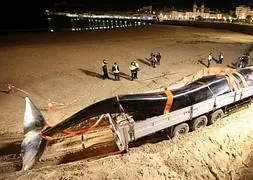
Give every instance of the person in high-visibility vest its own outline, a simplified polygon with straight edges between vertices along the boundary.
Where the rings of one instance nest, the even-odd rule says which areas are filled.
[[[222,64],[224,59],[223,55],[224,54],[220,53],[219,58],[219,64]]]
[[[133,63],[136,68],[135,71],[135,77],[133,78],[138,79],[138,72],[140,69],[139,65],[135,60]]]
[[[208,57],[208,61],[207,68],[209,68],[212,60],[213,59],[212,54],[211,52]]]
[[[119,68],[116,62],[115,62],[113,66],[112,67],[112,71],[114,75],[115,79],[115,81],[119,81],[120,80],[119,76],[120,72]]]
[[[136,71],[136,67],[134,63],[135,62],[131,62],[131,63],[129,67],[129,68],[131,72],[131,80],[133,81],[134,80],[136,75],[135,76]]]

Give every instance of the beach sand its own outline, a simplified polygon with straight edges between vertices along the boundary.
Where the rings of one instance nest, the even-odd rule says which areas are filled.
[[[14,92],[8,93],[0,92],[0,170],[2,179],[35,179],[145,179],[227,179],[231,178],[252,177],[252,170],[253,121],[249,121],[252,114],[252,107],[230,115],[219,122],[200,131],[192,132],[185,136],[156,142],[141,143],[135,146],[126,154],[96,159],[87,160],[84,153],[89,154],[89,158],[95,155],[96,149],[100,154],[116,150],[110,130],[106,124],[100,127],[98,134],[85,135],[89,140],[82,142],[81,137],[67,138],[65,144],[60,140],[50,145],[42,157],[42,161],[32,170],[26,172],[20,171],[20,144],[23,134],[24,97],[28,96],[38,107],[51,126],[64,119],[88,105],[105,98],[119,94],[125,94],[151,91],[179,81],[184,77],[188,77],[204,68],[207,61],[208,55],[211,51],[216,59],[221,51],[224,56],[224,64],[219,65],[212,61],[212,66],[225,67],[229,66],[252,47],[253,36],[222,30],[174,26],[146,26],[140,27],[97,31],[42,33],[28,33],[0,36],[0,91],[6,91],[8,82],[15,86]],[[102,80],[102,59],[107,59],[109,70],[114,62],[118,63],[121,73],[120,81]],[[135,59],[140,65],[140,72],[138,80],[130,81],[129,63]],[[148,59],[151,52],[160,52],[162,56],[161,65],[154,68],[149,65]],[[58,103],[53,111],[47,111],[48,102],[49,98]],[[101,152],[101,147],[93,144],[100,142],[109,148]],[[79,150],[73,150],[73,146]]]

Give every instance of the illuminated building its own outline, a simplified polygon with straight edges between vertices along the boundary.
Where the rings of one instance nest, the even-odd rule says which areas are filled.
[[[251,11],[250,7],[249,7],[245,5],[241,5],[237,7],[236,8],[236,13],[235,11],[237,19],[246,19],[247,16],[249,16],[253,17],[253,8]]]
[[[159,19],[162,20],[168,20],[166,19],[175,20],[189,20],[206,19],[221,20],[222,18],[222,14],[214,11],[210,11],[207,9],[205,7],[203,3],[201,5],[199,9],[196,3],[194,3],[193,6],[193,11],[177,10],[172,10],[169,12],[164,14],[160,14]]]

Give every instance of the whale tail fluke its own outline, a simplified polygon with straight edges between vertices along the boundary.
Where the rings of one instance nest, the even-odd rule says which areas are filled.
[[[39,159],[43,153],[47,143],[47,141],[42,138],[40,133],[41,131],[46,125],[47,124],[44,118],[39,110],[32,102],[27,96],[25,99],[26,103],[25,104],[24,127],[24,131],[25,137],[21,145],[21,151],[23,164],[22,169],[24,170],[28,170],[32,168]]]

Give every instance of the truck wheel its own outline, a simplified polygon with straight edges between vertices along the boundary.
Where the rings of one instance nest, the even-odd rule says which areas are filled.
[[[217,110],[211,114],[209,116],[208,124],[210,125],[215,123],[217,121],[223,118],[224,114],[223,110],[219,109],[220,110]]]
[[[208,120],[207,116],[203,115],[204,116],[201,116],[195,119],[191,122],[190,127],[191,131],[194,131],[198,129],[203,128],[207,125],[208,121]]]
[[[187,134],[189,131],[189,127],[187,123],[184,123],[180,124],[174,127],[174,129],[172,133],[172,137],[176,137],[175,136]]]

